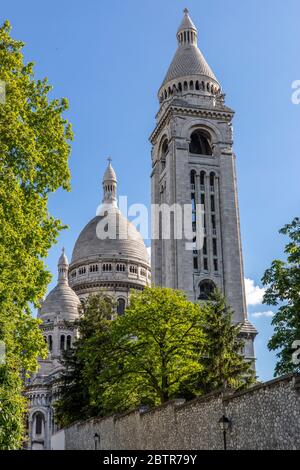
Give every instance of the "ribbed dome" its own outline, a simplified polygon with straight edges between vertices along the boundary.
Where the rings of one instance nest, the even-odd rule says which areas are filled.
[[[185,9],[183,19],[177,32],[178,47],[161,87],[162,87],[173,80],[178,79],[187,79],[192,76],[198,76],[201,81],[206,78],[214,80],[218,85],[218,82],[215,76],[198,47],[197,42],[197,30],[188,13],[188,9]]]
[[[114,257],[131,260],[138,260],[143,263],[149,265],[149,260],[147,250],[140,234],[133,225],[121,213],[118,208],[111,206],[110,213],[116,216],[108,217],[109,223],[109,232],[115,234],[115,239],[109,238],[103,239],[99,238],[99,228],[98,224],[103,220],[103,216],[97,216],[91,220],[81,232],[75,244],[72,256],[71,265],[72,265],[93,259]]]
[[[205,59],[199,48],[193,45],[185,45],[178,48],[172,62],[170,66],[163,82],[162,86],[168,82],[178,78],[182,78],[187,77],[193,75],[199,75],[207,77],[217,81],[215,76]]]

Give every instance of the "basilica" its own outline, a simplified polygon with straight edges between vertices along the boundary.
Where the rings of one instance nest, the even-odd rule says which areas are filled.
[[[241,334],[245,342],[244,354],[247,359],[254,361],[254,339],[257,333],[247,318],[235,166],[235,156],[233,149],[232,121],[234,113],[225,103],[225,97],[220,84],[198,47],[198,31],[185,8],[183,18],[177,32],[177,50],[158,93],[159,105],[155,128],[150,137],[152,147],[151,204],[174,206],[192,205],[191,229],[193,234],[194,249],[186,250],[186,233],[179,237],[176,216],[171,214],[170,235],[168,239],[160,236],[152,240],[151,251],[151,269],[147,251],[140,233],[122,214],[117,205],[117,177],[110,161],[104,173],[102,209],[82,230],[75,244],[70,264],[63,250],[58,262],[58,275],[57,284],[42,303],[38,316],[42,322],[41,328],[48,346],[49,354],[47,360],[39,360],[40,370],[27,382],[26,395],[29,401],[28,423],[29,449],[51,449],[51,436],[56,430],[53,407],[58,393],[57,385],[62,368],[60,361],[63,352],[71,347],[78,334],[73,322],[78,318],[78,306],[89,295],[104,290],[116,299],[116,314],[122,315],[128,303],[131,289],[140,290],[151,284],[151,270],[153,284],[183,290],[191,301],[205,301],[215,287],[221,288],[234,312],[234,322],[242,324]],[[115,222],[115,237],[98,237],[98,228],[104,218],[112,215]],[[202,206],[203,243],[200,248],[197,244],[199,219],[197,209],[198,204]],[[159,235],[167,221],[161,216],[157,222]]]

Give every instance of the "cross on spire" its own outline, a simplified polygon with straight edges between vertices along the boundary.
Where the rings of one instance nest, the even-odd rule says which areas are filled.
[[[112,159],[110,155],[107,159],[110,164],[112,161]]]
[[[185,15],[188,15],[189,11],[187,8],[183,8],[185,9],[183,11]]]

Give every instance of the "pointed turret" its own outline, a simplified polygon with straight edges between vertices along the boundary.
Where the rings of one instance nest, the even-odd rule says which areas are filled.
[[[103,177],[103,183],[102,181],[103,189],[103,203],[111,203],[115,205],[116,205],[117,197],[117,179],[116,174],[111,164],[111,159],[109,156],[108,160],[109,162]]]
[[[68,281],[68,271],[69,263],[67,257],[65,253],[65,249],[63,247],[62,249],[62,253],[59,259],[58,264],[58,283],[67,283]]]
[[[178,29],[177,34],[177,38],[180,45],[184,42],[184,32],[186,32],[186,42],[190,42],[196,45],[197,43],[197,29],[193,22],[192,21],[189,15],[189,11],[186,7],[184,10],[184,16],[182,21]]]
[[[217,94],[221,89],[220,85],[218,81],[199,48],[197,43],[198,39],[198,34],[197,29],[190,17],[187,9],[185,9],[183,18],[177,32],[178,47],[174,57],[159,91],[159,98],[160,102],[186,92],[201,93],[213,95]]]

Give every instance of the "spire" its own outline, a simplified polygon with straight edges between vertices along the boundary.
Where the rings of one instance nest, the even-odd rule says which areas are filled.
[[[176,34],[178,42],[178,47],[174,57],[159,91],[159,98],[160,102],[173,96],[189,90],[190,84],[192,81],[192,91],[196,91],[208,93],[216,93],[221,89],[220,85],[198,46],[198,36],[197,29],[191,18],[187,9],[184,9],[184,15]]]
[[[103,203],[112,203],[116,206],[116,200],[117,200],[116,196],[117,192],[117,181],[116,174],[111,164],[112,159],[108,156],[108,162],[109,162],[103,177]]]
[[[179,45],[184,45],[189,44],[197,46],[197,29],[193,22],[192,21],[189,15],[189,11],[186,7],[183,11],[184,12],[184,16],[182,21],[178,29],[177,33],[177,37]]]
[[[58,261],[58,283],[68,283],[68,273],[69,263],[67,257],[65,253],[65,249],[63,247],[62,249],[62,253]]]

